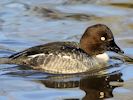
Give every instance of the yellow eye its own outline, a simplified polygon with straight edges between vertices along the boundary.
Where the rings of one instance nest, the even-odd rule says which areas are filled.
[[[101,40],[104,41],[106,40],[105,37],[101,37]]]

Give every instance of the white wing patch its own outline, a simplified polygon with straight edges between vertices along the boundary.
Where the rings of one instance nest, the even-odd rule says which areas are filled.
[[[62,56],[62,57],[67,59],[71,59],[71,57],[69,56]]]
[[[43,53],[39,53],[41,54],[37,54],[28,56],[28,57],[33,58],[37,57],[38,56],[45,56],[45,54]],[[72,59],[71,56],[69,56],[65,55],[63,56],[59,54],[57,56],[61,58],[70,59]],[[53,55],[55,54],[52,53],[48,54],[48,56],[55,56]]]
[[[41,54],[37,54],[28,56],[28,57],[33,58],[37,57],[38,56],[44,56],[46,54],[43,53],[39,53]]]

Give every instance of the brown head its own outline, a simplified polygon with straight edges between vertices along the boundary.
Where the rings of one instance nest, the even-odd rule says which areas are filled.
[[[87,53],[91,55],[96,55],[101,54],[107,51],[112,51],[118,53],[124,53],[116,44],[114,40],[114,39],[113,35],[111,31],[106,25],[101,24],[98,24],[88,27],[81,38],[80,43],[80,48],[86,52]]]

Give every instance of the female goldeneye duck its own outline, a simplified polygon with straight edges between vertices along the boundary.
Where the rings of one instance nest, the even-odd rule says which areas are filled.
[[[96,69],[100,67],[105,67],[108,60],[108,56],[104,53],[107,51],[112,51],[118,53],[124,53],[116,44],[114,41],[114,39],[113,35],[111,31],[106,25],[101,24],[98,24],[88,27],[82,36],[80,40],[80,43],[72,42],[54,42],[32,47],[21,52],[14,54],[2,61],[0,63],[10,64],[14,64],[27,66],[37,70],[45,71],[44,72],[65,74],[72,73],[78,73],[90,71]],[[103,58],[103,54],[104,56],[106,58]]]

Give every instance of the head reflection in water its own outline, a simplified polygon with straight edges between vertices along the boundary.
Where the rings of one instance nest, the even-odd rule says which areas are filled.
[[[85,100],[97,100],[106,98],[110,98],[113,97],[113,93],[112,92],[114,88],[119,87],[122,85],[123,81],[121,78],[122,74],[120,73],[116,73],[116,74],[104,76],[86,76],[79,79],[75,80],[73,80],[77,78],[76,77],[72,75],[60,76],[52,76],[47,79],[49,80],[43,80],[39,81],[40,83],[45,85],[46,87],[50,88],[63,89],[72,88],[72,89],[77,87],[81,88],[79,89],[85,92],[85,96],[81,99]],[[118,83],[114,85],[110,85],[110,82],[116,82]],[[74,98],[76,97],[71,98],[70,96],[70,99],[79,99],[81,98]],[[79,78],[79,76],[77,77]],[[69,96],[68,97],[69,99]]]

